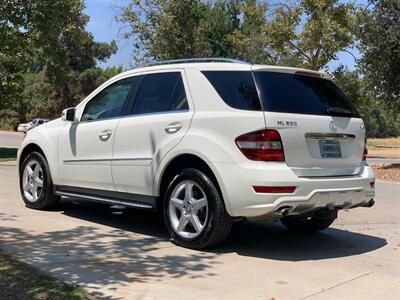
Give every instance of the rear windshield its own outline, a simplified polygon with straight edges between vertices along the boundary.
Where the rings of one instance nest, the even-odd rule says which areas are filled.
[[[326,115],[350,117],[359,117],[358,113],[344,94],[332,81],[320,78],[308,76],[284,73],[262,72],[236,71],[202,71],[207,78],[227,105],[237,109],[254,110],[260,110],[276,112],[317,115]],[[255,84],[253,79],[253,75],[256,82]],[[256,85],[259,93],[257,94]]]
[[[358,113],[344,94],[332,81],[325,79],[315,77],[292,74],[265,72],[254,72],[254,76],[258,87],[263,108],[266,111],[303,114],[320,115],[338,115],[354,117],[359,117]]]

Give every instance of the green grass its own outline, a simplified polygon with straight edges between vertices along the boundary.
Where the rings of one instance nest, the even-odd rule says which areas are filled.
[[[378,144],[377,142],[369,141],[367,141],[367,146],[371,148],[375,148]]]
[[[15,160],[17,156],[17,149],[11,148],[0,148],[0,161],[6,161]]]
[[[94,299],[94,297],[88,295],[84,289],[80,287],[71,285],[67,283],[60,281],[41,271],[25,263],[19,261],[9,255],[0,254],[0,299],[5,300],[17,299],[56,300],[66,299],[77,300],[85,300]]]

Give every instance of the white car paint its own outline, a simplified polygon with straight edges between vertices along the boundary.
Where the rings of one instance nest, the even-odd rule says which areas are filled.
[[[76,119],[80,120],[85,105],[104,88],[121,79],[152,72],[165,72],[178,70],[182,73],[189,106],[189,111],[129,116],[91,122],[68,122],[57,119],[28,132],[19,151],[18,159],[26,146],[33,143],[41,147],[49,163],[54,184],[123,192],[159,197],[160,184],[164,170],[173,159],[183,154],[193,154],[204,160],[213,172],[221,189],[227,212],[234,217],[248,217],[255,218],[273,214],[283,206],[298,207],[302,205],[313,207],[326,206],[327,204],[353,206],[365,204],[375,196],[370,184],[374,179],[371,168],[361,161],[365,131],[362,119],[238,110],[226,105],[201,71],[209,70],[265,71],[291,73],[309,70],[281,67],[231,63],[184,63],[179,64],[152,66],[125,72],[110,79],[94,91],[76,107]],[[281,135],[286,158],[286,162],[268,162],[250,161],[241,153],[234,141],[239,135],[266,128],[277,129]],[[356,138],[353,143],[344,144],[343,151],[344,158],[339,160],[323,160],[319,155],[315,141],[305,139],[304,134],[310,132],[331,132],[330,124],[333,120],[338,132],[355,134]],[[257,194],[252,187],[259,186],[297,186],[295,192],[290,194]],[[165,129],[171,123],[180,123],[182,127],[175,136],[166,134]],[[99,135],[105,130],[110,130],[111,136],[107,142],[100,142]],[[296,127],[280,123],[281,120],[298,122]],[[320,72],[314,72],[327,79],[331,76]]]

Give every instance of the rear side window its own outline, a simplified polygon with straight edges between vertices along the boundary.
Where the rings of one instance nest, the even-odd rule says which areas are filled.
[[[258,111],[262,110],[260,102],[251,72],[247,71],[203,71],[203,73],[225,103],[231,107],[236,109],[247,110],[254,110]]]
[[[292,74],[267,72],[254,72],[254,76],[258,87],[263,108],[265,111],[317,115],[334,115],[348,117],[359,117],[358,113],[344,94],[331,80],[308,76]]]
[[[133,109],[133,114],[143,114],[163,112],[170,111],[185,110],[189,109],[180,71],[179,72],[169,72],[165,73],[161,73],[144,75],[137,95],[135,101]]]

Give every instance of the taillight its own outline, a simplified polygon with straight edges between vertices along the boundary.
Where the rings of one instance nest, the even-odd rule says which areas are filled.
[[[362,160],[365,161],[366,161],[366,160],[368,153],[367,143],[367,139],[365,137],[364,147],[363,156]]]
[[[261,130],[242,135],[236,138],[235,142],[240,150],[248,159],[258,161],[285,161],[283,146],[279,132],[275,130]]]

